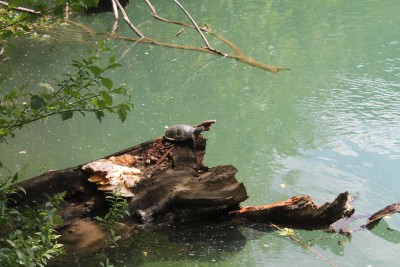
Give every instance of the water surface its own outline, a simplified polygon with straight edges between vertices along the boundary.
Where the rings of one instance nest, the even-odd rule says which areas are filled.
[[[165,125],[180,123],[194,124],[210,118],[218,120],[212,131],[205,134],[208,139],[206,165],[234,164],[239,170],[237,179],[244,182],[250,197],[244,205],[257,205],[286,199],[294,195],[309,194],[319,205],[331,200],[340,192],[348,191],[357,197],[353,204],[359,214],[369,214],[400,199],[400,38],[398,34],[400,2],[394,1],[332,1],[324,3],[316,1],[208,1],[182,2],[199,23],[209,23],[214,30],[235,43],[250,56],[266,63],[288,67],[290,71],[271,74],[229,59],[203,54],[108,40],[123,67],[110,75],[114,82],[126,83],[134,97],[135,109],[123,124],[114,117],[108,117],[100,125],[90,115],[63,122],[56,118],[49,119],[46,124],[37,123],[21,131],[2,148],[2,161],[12,169],[27,163],[26,177],[30,177],[49,169],[59,169],[85,162],[162,135]],[[144,232],[132,237],[132,242],[115,252],[110,252],[110,257],[121,266],[319,266],[328,266],[325,262],[300,245],[280,236],[263,226],[246,226],[229,229],[208,225],[190,229],[176,229],[172,231]],[[338,266],[395,266],[400,250],[400,217],[394,215],[382,221],[373,231],[355,231],[351,239],[322,231],[296,231],[300,239],[309,242],[316,251]],[[87,47],[92,47],[97,40],[82,40],[78,42],[47,42],[15,40],[24,44],[22,51],[11,50],[13,65],[1,69],[11,85],[51,83],[50,77],[59,77],[68,69],[71,58],[85,56]],[[145,4],[134,2],[126,9],[142,31],[150,36],[161,37],[174,35],[181,27],[164,25],[151,18]],[[100,14],[80,19],[103,31],[112,29],[112,14]],[[153,1],[160,14],[172,19],[186,19],[175,6],[164,1]],[[201,38],[188,32],[179,37],[181,42],[202,45]],[[122,33],[133,36],[127,27],[121,26]],[[363,224],[365,217],[359,216],[354,225]],[[89,259],[79,258],[78,265],[84,266]],[[212,44],[222,49],[222,45],[210,38]]]

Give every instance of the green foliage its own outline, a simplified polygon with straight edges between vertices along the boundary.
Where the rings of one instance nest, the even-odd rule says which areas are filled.
[[[117,235],[115,231],[115,225],[124,225],[119,222],[127,215],[128,217],[130,214],[128,210],[128,204],[126,198],[122,197],[121,193],[117,192],[113,192],[106,196],[106,201],[109,205],[109,209],[107,214],[103,217],[96,216],[95,218],[99,223],[99,224],[106,232],[106,243],[105,247],[111,247],[118,246],[117,241],[121,239],[121,236]]]
[[[61,218],[57,213],[57,209],[65,194],[58,194],[53,197],[48,197],[48,201],[43,209],[39,210],[31,209],[21,212],[11,206],[15,197],[26,192],[21,188],[13,188],[9,185],[13,183],[18,179],[19,174],[17,173],[5,182],[0,183],[0,266],[45,266],[48,260],[55,256],[60,255],[63,251],[63,245],[56,242],[59,236],[54,228],[56,225],[61,224]]]
[[[126,215],[129,216],[128,205],[126,198],[122,197],[121,193],[117,191],[118,192],[113,192],[106,196],[106,201],[109,205],[109,209],[107,214],[103,217],[96,216],[95,218],[99,223],[100,226],[106,231],[105,244],[102,251],[98,255],[98,259],[101,267],[113,267],[106,255],[104,250],[109,247],[113,248],[118,246],[117,242],[121,239],[121,236],[117,235],[115,229],[116,225],[120,225],[125,226],[120,222]]]
[[[32,21],[27,19],[33,16],[26,13],[18,12],[4,8],[0,8],[0,45],[4,46],[6,42],[6,38],[11,36],[16,37],[16,36],[25,34],[31,31]]]
[[[73,60],[72,65],[76,68],[75,72],[65,75],[65,79],[57,83],[57,89],[55,89],[49,84],[45,90],[28,90],[26,86],[18,89],[10,90],[6,90],[0,86],[0,142],[5,141],[6,136],[14,136],[15,129],[19,129],[35,121],[46,119],[51,116],[59,115],[63,121],[72,118],[76,112],[83,115],[88,112],[94,113],[100,122],[107,112],[117,114],[119,118],[122,122],[126,120],[127,113],[133,109],[133,105],[131,102],[131,97],[127,89],[124,85],[115,87],[111,79],[105,76],[107,71],[120,67],[121,65],[115,62],[115,56],[110,56],[107,62],[102,62],[99,54],[110,50],[102,44],[98,50],[90,52],[90,54],[87,58],[80,60]],[[116,100],[116,96],[121,96]]]

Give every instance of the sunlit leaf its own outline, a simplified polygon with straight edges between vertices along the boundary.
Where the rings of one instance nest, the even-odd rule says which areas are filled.
[[[278,231],[277,232],[279,235],[284,236],[293,236],[295,234],[294,229],[288,228],[285,228],[281,229]]]
[[[0,128],[0,136],[5,136],[10,134],[11,132],[9,129],[5,128]]]

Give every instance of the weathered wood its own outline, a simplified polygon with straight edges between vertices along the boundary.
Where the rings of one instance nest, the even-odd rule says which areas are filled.
[[[400,212],[400,202],[388,206],[378,211],[369,217],[365,225],[361,226],[371,230],[380,220],[386,216],[392,215],[392,214]]]
[[[236,180],[237,169],[231,165],[226,165],[209,168],[203,164],[206,147],[206,140],[201,133],[193,142],[185,142],[171,141],[160,137],[105,157],[110,161],[99,160],[99,164],[106,162],[108,168],[113,170],[135,168],[135,180],[130,182],[128,177],[121,178],[120,183],[130,183],[123,189],[128,190],[128,200],[131,223],[144,225],[177,222],[185,222],[221,218],[227,220],[240,218],[247,221],[258,222],[268,222],[296,227],[325,227],[342,218],[350,216],[355,210],[347,203],[348,192],[342,193],[331,203],[327,203],[320,207],[316,206],[308,196],[300,197],[294,197],[284,202],[278,202],[264,206],[240,208],[240,203],[248,198],[245,186]],[[36,205],[42,206],[47,200],[47,195],[53,195],[60,192],[66,192],[65,200],[62,204],[61,214],[64,219],[64,228],[69,230],[68,224],[74,223],[78,225],[77,220],[92,218],[107,212],[107,206],[105,202],[106,193],[100,190],[116,189],[114,185],[106,185],[107,179],[111,179],[109,173],[105,171],[94,170],[88,167],[96,164],[85,164],[59,171],[52,171],[18,184],[26,189],[27,195],[16,203],[20,207]],[[208,120],[193,127],[203,126],[205,131],[209,130],[215,120]],[[118,171],[112,181],[118,181]],[[82,170],[83,166],[92,172]]]
[[[315,204],[309,196],[303,196],[301,197],[295,196],[283,202],[277,202],[270,204],[261,206],[245,207],[233,212],[237,217],[246,219],[251,221],[262,222],[267,222],[299,228],[322,228],[327,227],[336,221],[345,217],[350,217],[354,212],[354,208],[348,204],[348,191],[340,194],[333,202],[328,202],[319,207]]]

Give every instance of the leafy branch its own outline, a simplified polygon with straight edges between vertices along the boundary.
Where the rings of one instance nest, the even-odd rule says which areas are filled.
[[[61,218],[57,213],[60,203],[63,199],[65,193],[58,194],[53,197],[48,197],[48,201],[43,209],[38,210],[31,208],[21,212],[10,205],[14,200],[14,196],[18,196],[26,192],[21,188],[13,188],[9,186],[9,182],[13,183],[18,179],[19,175],[17,172],[10,180],[0,184],[0,252],[0,266],[43,266],[47,265],[47,261],[57,255],[63,253],[63,245],[56,242],[59,237],[54,227],[61,224]]]
[[[130,216],[128,209],[127,199],[123,197],[119,191],[114,192],[110,193],[106,197],[106,202],[108,203],[109,207],[108,213],[103,217],[97,216],[95,218],[99,223],[100,227],[106,231],[105,238],[105,242],[102,251],[99,255],[101,266],[112,266],[109,261],[105,254],[105,249],[109,247],[111,248],[118,247],[117,243],[122,237],[116,233],[116,226],[119,225],[125,226],[124,224],[119,222],[126,216]]]
[[[56,91],[50,86],[45,90],[31,92],[27,91],[25,86],[18,90],[11,90],[7,92],[2,88],[0,88],[0,142],[5,140],[5,136],[14,136],[15,129],[19,129],[35,121],[42,120],[55,115],[60,115],[62,120],[66,120],[72,118],[75,112],[84,115],[88,112],[94,113],[100,122],[106,113],[116,113],[122,122],[126,120],[127,113],[133,109],[133,103],[131,103],[131,96],[124,85],[115,87],[111,79],[104,75],[108,70],[112,70],[121,66],[116,60],[114,55],[110,56],[104,66],[100,65],[101,59],[98,55],[98,53],[110,50],[103,45],[96,51],[91,53],[90,57],[80,60],[75,60],[71,63],[77,70],[72,74],[67,74],[65,79],[57,84],[58,88]],[[122,96],[118,102],[115,101],[116,96]]]

